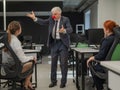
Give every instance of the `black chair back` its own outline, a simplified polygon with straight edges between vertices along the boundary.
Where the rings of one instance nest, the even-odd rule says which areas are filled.
[[[106,57],[106,60],[114,60],[115,58],[113,58],[113,55],[114,53],[119,47],[117,47],[120,44],[120,27],[119,27],[118,26],[114,28],[114,33],[115,33],[115,39],[112,45],[112,47],[110,49]],[[116,56],[116,58],[119,58],[120,59],[119,56]],[[118,52],[120,54],[120,52]],[[117,47],[117,48],[116,47]]]
[[[14,77],[18,78],[17,77],[20,73],[22,69],[22,66],[20,61],[12,49],[8,42],[8,34],[5,32],[0,32],[0,53],[1,51],[0,55],[1,53],[0,62],[0,67],[1,71],[0,75],[0,79],[5,79],[16,78]],[[8,65],[10,64],[4,63],[2,63],[2,50],[5,46],[6,47],[10,53],[10,54],[12,57],[15,63],[14,68],[15,69],[10,69],[12,68]]]

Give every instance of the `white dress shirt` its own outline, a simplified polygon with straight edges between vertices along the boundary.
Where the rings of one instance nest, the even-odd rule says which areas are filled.
[[[60,39],[59,29],[60,19],[59,19],[57,24],[56,35],[56,39]],[[55,29],[55,25],[54,28],[52,29]]]
[[[62,27],[59,27],[60,26],[60,20],[62,18],[58,19],[58,22],[57,22],[57,29],[56,29],[56,39],[60,39],[60,32],[59,31]],[[63,34],[66,34],[66,29],[65,28]],[[55,24],[53,28],[53,31],[55,30]],[[64,26],[63,27],[64,27]],[[54,38],[54,37],[53,37]]]

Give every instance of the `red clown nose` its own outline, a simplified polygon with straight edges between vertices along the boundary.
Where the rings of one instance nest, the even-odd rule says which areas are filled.
[[[56,19],[56,18],[53,14],[52,19]]]

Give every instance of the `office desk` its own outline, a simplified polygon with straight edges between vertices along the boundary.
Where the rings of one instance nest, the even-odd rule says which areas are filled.
[[[32,44],[33,49],[38,50],[39,50],[39,53],[37,53],[37,60],[38,58],[37,63],[42,63],[42,53],[41,55],[42,47],[45,45],[43,44]]]
[[[24,53],[29,56],[33,56],[37,57],[37,53],[41,51],[39,50],[34,50],[28,49],[24,49]],[[36,85],[34,86],[37,87],[37,64],[35,64],[35,83],[32,83]]]
[[[112,90],[119,90],[120,86],[120,61],[119,60],[117,61],[101,61],[101,65],[108,69],[108,87]]]
[[[40,54],[40,50],[34,49],[23,49],[23,50],[27,56],[35,56],[37,58],[37,62],[38,62],[38,58],[37,57],[39,52]]]
[[[37,50],[31,49],[23,49],[23,50],[25,54],[29,54],[34,53],[32,54],[36,53],[35,54],[41,51]]]
[[[39,52],[37,52],[37,58],[38,60],[37,60],[37,63],[42,63],[42,54],[41,53],[42,48],[44,46],[44,44],[35,44],[35,43],[33,43],[31,44],[31,49],[34,49],[34,50],[39,50]],[[23,46],[22,47],[25,48],[26,44],[23,44]],[[25,45],[25,46],[24,46]],[[28,48],[27,48],[28,49]]]
[[[86,59],[84,57],[85,54],[94,54],[98,53],[99,50],[93,49],[89,47],[86,47],[82,48],[72,48],[73,51],[75,51],[76,63],[76,86],[78,90],[85,90],[85,79],[82,66],[82,62],[81,65],[80,71],[82,72],[80,72],[78,72],[79,68],[80,61],[81,59],[82,60]],[[82,81],[81,79],[81,85],[82,83],[81,87],[79,84],[79,80],[78,80],[80,76],[79,77],[79,73],[80,73],[81,77]],[[78,55],[80,54],[81,56],[80,60],[79,59]]]
[[[36,47],[40,48],[45,45],[43,44],[32,44],[33,47],[38,48]]]
[[[33,49],[41,51],[43,46],[45,45],[43,44],[32,44]]]

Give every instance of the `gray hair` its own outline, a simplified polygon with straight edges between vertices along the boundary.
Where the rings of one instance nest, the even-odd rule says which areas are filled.
[[[62,11],[60,7],[54,7],[51,9],[51,13],[55,12],[59,12],[61,15]]]

